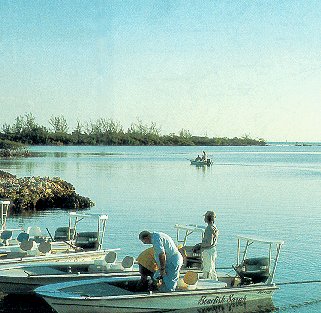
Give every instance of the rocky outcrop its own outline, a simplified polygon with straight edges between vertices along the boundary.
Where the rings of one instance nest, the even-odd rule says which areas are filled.
[[[89,198],[81,196],[75,192],[74,186],[58,177],[48,178],[50,177],[26,177],[18,178],[14,175],[0,170],[0,198],[10,199],[13,205],[12,210],[16,212],[30,210],[43,210],[49,208],[76,209],[85,209],[93,206],[94,204]]]

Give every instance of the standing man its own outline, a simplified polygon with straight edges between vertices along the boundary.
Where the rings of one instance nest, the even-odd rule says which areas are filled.
[[[215,266],[217,254],[216,246],[218,235],[218,230],[214,222],[216,216],[214,211],[207,211],[204,215],[204,221],[208,224],[205,230],[204,236],[200,246],[202,253],[203,279],[204,278],[214,279],[217,280],[216,265]]]
[[[182,266],[183,262],[183,258],[181,254],[177,248],[172,238],[166,234],[161,232],[155,232],[151,233],[148,231],[142,231],[139,235],[139,239],[145,244],[152,244],[154,249],[154,256],[158,266],[161,276],[163,280],[163,285],[161,286],[161,290],[166,292],[170,291],[174,291],[176,288],[179,276],[179,272]]]
[[[202,156],[201,160],[203,161],[207,161],[207,155],[205,151],[202,152]]]

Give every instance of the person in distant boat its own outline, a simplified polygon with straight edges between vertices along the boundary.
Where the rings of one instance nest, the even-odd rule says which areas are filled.
[[[196,161],[201,161],[201,157],[198,155],[195,160]]]
[[[145,244],[152,244],[154,249],[154,257],[158,266],[159,270],[160,277],[163,283],[159,290],[167,292],[170,291],[175,291],[179,277],[179,272],[183,264],[183,258],[181,254],[175,244],[172,238],[166,234],[161,232],[155,232],[151,233],[148,231],[142,231],[139,235],[139,239]]]
[[[204,221],[208,224],[205,230],[204,236],[201,243],[195,246],[193,250],[200,250],[202,255],[202,264],[203,278],[207,278],[217,280],[216,266],[215,266],[217,254],[216,247],[218,235],[218,229],[214,223],[216,216],[214,211],[207,211],[204,215]]]
[[[207,161],[207,155],[205,151],[202,152],[202,156],[201,160],[203,161]]]

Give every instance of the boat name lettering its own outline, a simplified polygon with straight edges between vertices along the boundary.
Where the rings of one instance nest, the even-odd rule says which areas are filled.
[[[201,296],[200,300],[198,301],[198,305],[206,305],[219,304],[226,303],[226,299],[225,295],[221,296],[217,296],[213,298],[209,298],[206,296]]]
[[[242,297],[238,297],[233,294],[228,295],[230,296],[222,295],[224,296],[215,296],[214,298],[210,298],[206,296],[201,296],[200,300],[198,301],[198,305],[207,305],[222,304],[226,303],[233,304],[242,304],[246,302],[246,295]]]

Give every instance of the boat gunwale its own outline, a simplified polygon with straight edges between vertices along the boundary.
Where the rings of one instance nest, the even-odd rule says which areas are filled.
[[[63,278],[87,276],[90,278],[92,276],[94,277],[91,279],[95,279],[96,276],[100,278],[102,277],[99,276],[105,276],[103,277],[102,278],[108,278],[113,277],[116,275],[121,277],[126,276],[137,276],[138,272],[139,271],[122,271],[124,272],[118,271],[109,272],[103,272],[83,273],[70,273],[56,274],[32,275],[24,276],[24,277],[29,279],[42,278],[49,278],[56,277]],[[0,283],[1,281],[1,274],[0,276]]]
[[[117,248],[115,249],[106,249],[87,251],[72,251],[61,253],[54,253],[46,255],[34,256],[27,256],[16,258],[12,258],[0,259],[0,271],[6,269],[6,265],[10,267],[14,264],[18,266],[21,264],[29,263],[33,263],[39,261],[53,261],[57,259],[63,259],[67,258],[68,259],[72,258],[76,256],[78,257],[98,254],[99,255],[105,254],[110,251],[120,250]]]
[[[191,165],[202,166],[207,166],[212,165],[212,161],[208,162],[209,161],[200,161],[202,160],[198,161],[190,159]]]
[[[229,287],[211,288],[195,290],[177,290],[173,292],[166,292],[136,293],[124,295],[99,296],[81,295],[75,295],[71,293],[66,291],[61,290],[73,286],[75,282],[63,282],[63,283],[52,284],[39,287],[34,291],[39,295],[43,297],[47,297],[53,299],[65,299],[80,300],[80,299],[89,301],[96,300],[122,300],[126,299],[139,298],[162,297],[167,296],[174,297],[181,296],[206,295],[215,293],[219,294],[238,293],[243,293],[248,292],[265,290],[274,291],[280,288],[274,284],[263,284],[263,283],[233,287]],[[92,280],[96,280],[96,283],[108,283],[108,278],[101,278],[99,279],[93,279],[89,280],[77,281],[78,282],[77,286],[81,285],[85,285]],[[54,287],[59,284],[63,287],[55,291]],[[54,294],[59,293],[59,296]],[[43,291],[40,289],[46,289]]]

